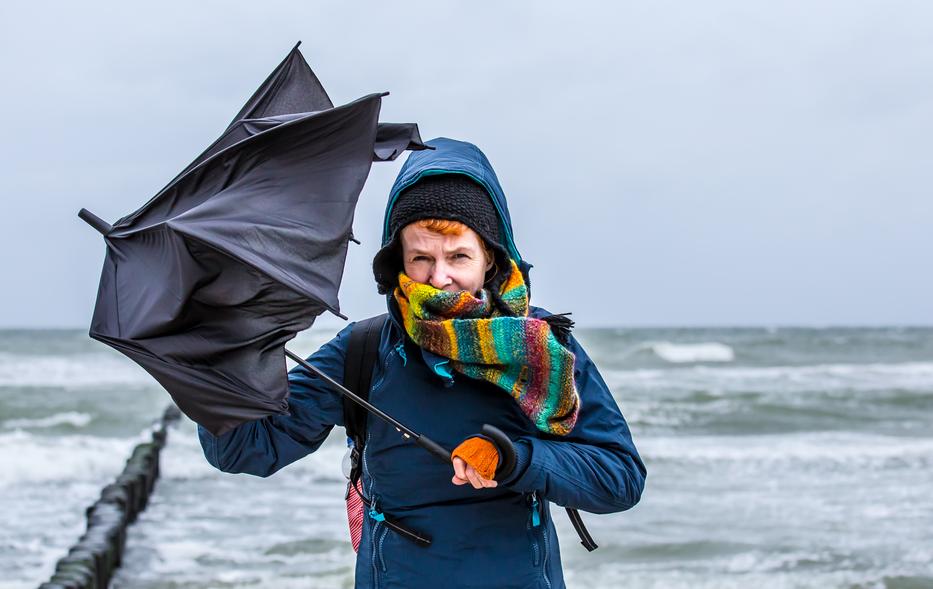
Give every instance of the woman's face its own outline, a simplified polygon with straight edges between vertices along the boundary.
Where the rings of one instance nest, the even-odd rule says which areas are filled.
[[[486,254],[482,240],[476,232],[466,227],[461,235],[444,235],[431,231],[413,223],[403,228],[401,235],[402,252],[405,273],[415,281],[429,284],[439,289],[454,292],[465,290],[475,295],[483,288],[485,274],[493,265],[494,260]]]

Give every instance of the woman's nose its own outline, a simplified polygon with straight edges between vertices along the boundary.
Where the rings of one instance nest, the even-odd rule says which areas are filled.
[[[449,270],[444,262],[437,262],[433,267],[429,281],[431,285],[438,289],[442,289],[451,283],[451,279],[449,274]]]

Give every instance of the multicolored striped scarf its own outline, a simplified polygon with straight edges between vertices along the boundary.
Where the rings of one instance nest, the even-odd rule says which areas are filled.
[[[403,272],[399,274],[399,286],[394,293],[408,334],[415,343],[434,354],[450,359],[450,366],[458,372],[470,377],[490,382],[510,393],[525,414],[539,430],[556,435],[566,435],[574,428],[579,408],[579,398],[573,378],[575,356],[555,338],[549,324],[544,320],[528,317],[528,291],[521,273],[513,260],[509,278],[503,283],[499,291],[501,299],[516,316],[506,316],[496,308],[487,289],[480,291],[478,298],[467,291],[451,292],[437,289],[428,284],[416,282]]]

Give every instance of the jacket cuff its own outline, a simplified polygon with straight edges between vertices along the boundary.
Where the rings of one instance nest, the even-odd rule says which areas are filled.
[[[530,440],[524,439],[516,439],[513,444],[516,456],[516,464],[511,474],[505,479],[498,482],[502,485],[512,488],[518,481],[524,477],[531,463],[532,451],[532,446]]]

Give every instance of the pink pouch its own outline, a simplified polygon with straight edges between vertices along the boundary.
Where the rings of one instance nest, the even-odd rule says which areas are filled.
[[[349,481],[347,484],[346,504],[348,523],[351,541],[354,551],[358,552],[362,531],[362,526],[364,515],[364,505],[361,499],[358,480],[356,489],[351,489]]]

